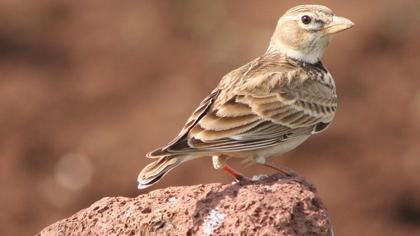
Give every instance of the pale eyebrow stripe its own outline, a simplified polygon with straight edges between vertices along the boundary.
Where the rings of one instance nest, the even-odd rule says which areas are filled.
[[[300,6],[302,7],[296,7],[289,10],[288,13],[300,12],[304,12],[308,10],[308,8],[304,6]]]

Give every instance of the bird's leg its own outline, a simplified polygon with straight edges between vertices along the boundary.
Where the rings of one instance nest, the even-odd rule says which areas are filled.
[[[218,170],[222,168],[226,165],[226,157],[222,156],[219,156],[216,155],[212,156],[212,161],[214,169]]]
[[[273,169],[286,176],[289,176],[293,174],[295,172],[290,169],[285,167],[280,168],[268,163],[260,163],[263,165],[269,168]]]
[[[282,168],[276,166],[272,164],[266,162],[266,158],[261,157],[257,157],[256,159],[255,157],[255,163],[260,164],[267,167],[277,171],[278,172],[286,176],[288,176],[294,173],[293,171],[289,169],[284,167]]]
[[[215,169],[222,169],[230,175],[234,177],[237,181],[241,181],[246,180],[246,177],[245,177],[240,173],[232,168],[226,164],[226,159],[228,158],[221,156],[212,156],[213,165]]]
[[[240,173],[229,166],[227,165],[226,164],[223,168],[224,171],[228,173],[228,174],[232,176],[238,181],[242,181],[248,179],[245,177]]]

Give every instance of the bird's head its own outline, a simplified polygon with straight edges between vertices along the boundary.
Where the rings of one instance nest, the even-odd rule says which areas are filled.
[[[350,28],[355,24],[351,21],[343,17],[335,16],[331,9],[320,5],[301,5],[289,9],[279,20],[275,31],[272,37],[268,51],[279,52],[284,54],[289,57],[309,63],[315,63],[320,60],[333,34],[337,33]]]

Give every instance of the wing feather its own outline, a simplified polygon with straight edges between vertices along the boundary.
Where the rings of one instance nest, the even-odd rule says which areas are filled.
[[[306,76],[298,77],[305,71],[287,71],[295,68],[288,66],[287,70],[274,73],[268,73],[267,79],[262,78],[247,67],[246,74],[259,79],[258,83],[253,82],[252,78],[248,78],[250,84],[247,89],[246,79],[244,74],[233,73],[237,78],[224,78],[219,88],[203,101],[188,121],[178,137],[165,147],[149,154],[149,158],[157,155],[219,152],[236,152],[270,147],[286,140],[320,131],[328,126],[334,116],[337,104],[337,100],[334,86],[316,80],[322,76],[314,76],[314,80]],[[235,85],[240,86],[246,89],[237,89]],[[223,89],[223,83],[228,85]],[[325,72],[323,76],[329,75]],[[295,77],[286,77],[291,75]]]

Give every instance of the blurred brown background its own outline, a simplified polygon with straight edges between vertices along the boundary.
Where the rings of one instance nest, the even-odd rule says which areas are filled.
[[[136,178],[139,170],[146,164],[145,153],[166,143],[176,135],[196,105],[213,89],[224,74],[260,55],[265,51],[277,20],[284,11],[302,1],[259,0],[201,1],[65,1],[45,0],[39,1],[1,0],[0,8],[0,235],[30,235],[39,232],[42,228],[87,206],[102,197],[119,195],[133,197],[145,192],[136,190]],[[324,58],[324,64],[329,68],[337,83],[340,103],[335,122],[327,131],[309,140],[293,152],[273,160],[276,164],[290,167],[314,183],[330,212],[336,235],[420,235],[420,1],[317,1],[332,8],[336,14],[348,17],[356,23],[356,27],[335,37]],[[189,162],[170,173],[153,188],[215,182],[231,182],[232,178],[213,169],[209,159]],[[268,169],[253,167],[240,170],[247,174],[270,173]]]

